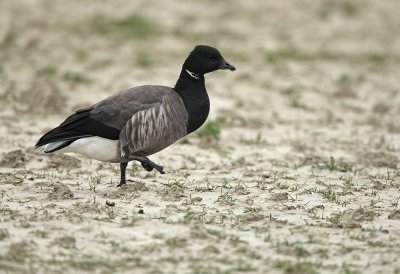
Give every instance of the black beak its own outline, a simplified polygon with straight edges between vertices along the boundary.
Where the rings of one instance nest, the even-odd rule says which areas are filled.
[[[236,70],[235,66],[232,65],[225,60],[223,58],[220,66],[219,69],[225,70],[228,69],[232,71]]]

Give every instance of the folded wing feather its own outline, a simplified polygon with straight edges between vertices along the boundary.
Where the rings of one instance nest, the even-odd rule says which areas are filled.
[[[136,112],[121,131],[120,136],[121,151],[122,157],[127,157],[130,155],[147,156],[155,153],[165,148],[178,140],[187,134],[187,126],[188,116],[182,100],[176,92],[173,91],[163,94],[161,103],[152,104],[149,108]]]

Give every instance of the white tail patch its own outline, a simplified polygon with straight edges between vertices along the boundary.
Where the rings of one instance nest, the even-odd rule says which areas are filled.
[[[76,153],[80,154],[89,158],[105,162],[120,162],[121,156],[120,158],[119,140],[110,140],[105,138],[97,137],[85,137],[87,138],[82,138],[75,141],[68,146],[56,152],[70,153],[68,152]],[[62,141],[58,142],[52,143],[45,147],[45,151],[58,146],[64,142]]]
[[[69,141],[61,141],[52,143],[49,144],[44,146],[43,152],[46,153],[47,153],[55,149],[56,149],[61,146],[68,142]]]

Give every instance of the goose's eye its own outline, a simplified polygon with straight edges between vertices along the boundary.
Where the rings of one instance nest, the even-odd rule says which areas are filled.
[[[208,59],[211,59],[212,60],[216,58],[214,55],[210,55],[209,54]]]

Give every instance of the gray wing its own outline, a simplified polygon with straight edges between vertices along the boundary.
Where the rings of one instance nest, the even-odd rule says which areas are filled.
[[[187,129],[188,114],[181,98],[173,89],[164,91],[159,101],[154,102],[146,107],[134,113],[120,132],[121,156],[126,158],[130,155],[143,156],[147,156],[155,153],[165,148],[187,134]]]
[[[107,98],[94,105],[91,109],[90,114],[90,118],[110,127],[120,130],[124,127],[129,119],[131,119],[134,114],[140,111],[153,107],[158,104],[162,104],[162,97],[176,91],[168,87],[162,86],[154,86],[148,85],[146,86],[141,86],[132,88]]]

